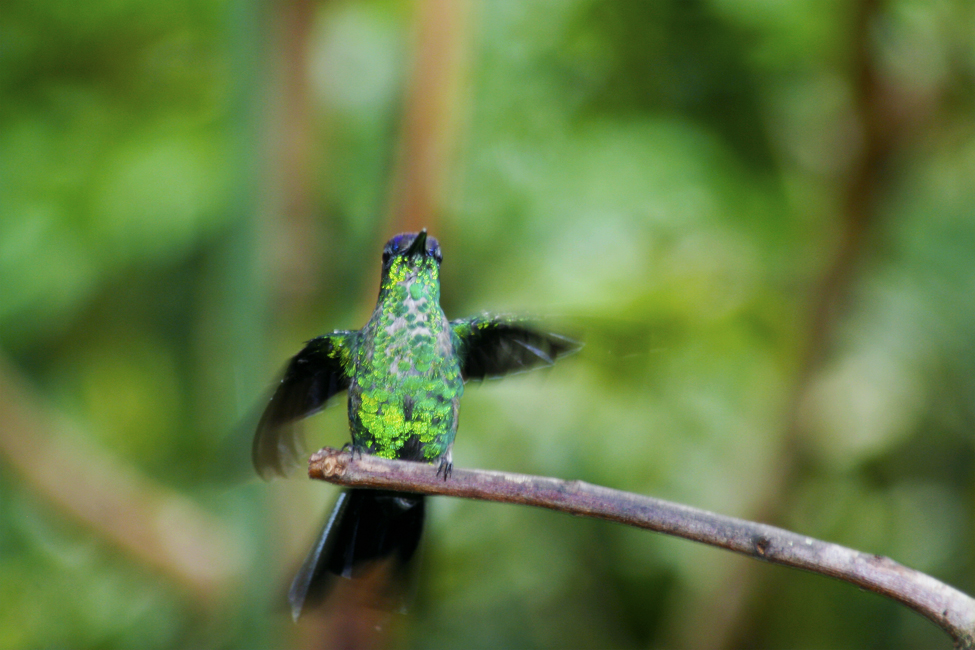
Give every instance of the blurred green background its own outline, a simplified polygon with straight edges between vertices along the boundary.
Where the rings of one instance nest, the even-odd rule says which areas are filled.
[[[451,318],[486,310],[527,314],[587,341],[583,352],[546,371],[470,387],[464,399],[455,464],[580,479],[774,524],[898,560],[972,594],[975,590],[975,9],[970,1],[774,2],[767,0],[500,2],[127,0],[8,0],[0,34],[0,648],[329,647],[328,626],[312,618],[294,627],[284,610],[284,591],[336,490],[300,479],[263,484],[249,470],[249,425],[276,373],[305,340],[330,329],[361,327],[374,303],[381,245],[394,232],[427,226],[443,246],[443,306]],[[417,600],[392,642],[405,647],[532,648],[949,648],[947,636],[915,613],[848,585],[662,536],[526,508],[436,498],[432,506]],[[310,420],[311,447],[348,441],[344,405]]]

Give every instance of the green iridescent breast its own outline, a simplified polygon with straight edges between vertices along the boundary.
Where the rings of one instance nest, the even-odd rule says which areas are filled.
[[[381,457],[433,461],[447,453],[456,433],[458,407],[463,385],[451,335],[451,328],[439,304],[439,275],[434,260],[428,259],[413,267],[400,260],[395,260],[384,279],[377,308],[364,329],[362,343],[357,351],[353,381],[350,387],[349,412],[354,445]]]

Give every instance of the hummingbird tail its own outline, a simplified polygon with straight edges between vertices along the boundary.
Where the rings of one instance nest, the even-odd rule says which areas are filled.
[[[370,569],[382,568],[388,572],[394,588],[384,596],[400,602],[405,598],[411,560],[416,555],[422,532],[425,508],[425,496],[415,494],[365,489],[350,489],[341,493],[317,540],[294,579],[288,595],[295,621],[307,605],[324,600],[337,576],[354,580],[370,573]],[[396,608],[386,602],[385,607]]]

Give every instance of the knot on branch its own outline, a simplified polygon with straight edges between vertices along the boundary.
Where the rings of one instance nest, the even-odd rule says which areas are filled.
[[[319,479],[328,479],[341,476],[346,471],[349,462],[352,456],[340,449],[336,449],[329,447],[324,447],[312,455],[309,459],[309,465],[308,474],[310,478]]]
[[[756,554],[761,557],[766,557],[772,544],[772,540],[768,537],[764,535],[758,535],[753,538],[754,549]]]

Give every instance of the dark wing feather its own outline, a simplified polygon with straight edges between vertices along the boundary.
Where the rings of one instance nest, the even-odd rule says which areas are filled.
[[[472,319],[452,321],[451,325],[456,337],[455,344],[460,361],[463,380],[491,378],[527,370],[540,366],[552,365],[557,358],[576,351],[582,346],[579,342],[557,334],[538,331],[529,326],[526,322],[515,319],[500,317],[477,317]]]
[[[257,426],[252,449],[252,459],[256,470],[265,480],[275,474],[283,476],[288,468],[296,463],[302,452],[300,437],[294,423],[321,410],[330,397],[348,388],[350,382],[347,369],[354,332],[335,332],[311,340],[289,363]]]

